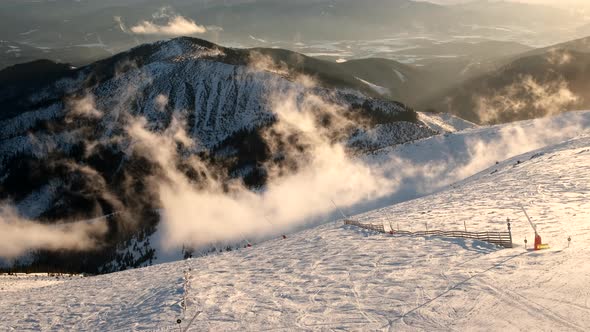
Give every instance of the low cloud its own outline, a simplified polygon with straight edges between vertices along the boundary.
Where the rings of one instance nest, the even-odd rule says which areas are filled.
[[[192,20],[179,15],[176,15],[168,18],[166,23],[162,24],[158,24],[150,21],[145,21],[145,20],[130,28],[130,31],[135,34],[146,35],[180,36],[185,35],[203,34],[208,31],[205,27],[197,24]]]
[[[256,51],[252,51],[249,55],[249,69],[252,71],[265,71],[274,73],[280,75],[284,76],[288,76],[289,74],[288,66],[283,62],[276,63],[271,57]]]
[[[167,106],[169,102],[169,98],[168,96],[163,94],[159,94],[155,99],[154,102],[157,110],[161,112],[165,111],[165,109]]]
[[[529,75],[523,75],[516,82],[502,89],[491,96],[478,96],[474,97],[477,113],[481,122],[485,124],[510,121],[516,119],[521,119],[548,116],[560,113],[567,110],[576,104],[580,99],[575,93],[570,90],[568,82],[561,77],[545,82],[541,82]]]
[[[547,60],[550,64],[560,66],[566,65],[571,63],[571,62],[574,58],[570,52],[571,51],[560,49],[550,49],[547,55]]]
[[[0,206],[0,258],[12,259],[21,256],[32,250],[42,249],[47,250],[74,250],[78,251],[94,249],[98,244],[97,239],[105,235],[107,231],[107,226],[104,221],[82,222],[49,224],[44,224],[21,218],[11,206],[5,204]]]
[[[209,25],[205,27],[208,32],[218,32],[216,33],[222,32],[224,31],[223,27],[214,25]]]
[[[88,94],[80,98],[69,100],[66,106],[67,110],[67,120],[72,120],[76,118],[80,118],[99,119],[103,117],[103,112],[97,109],[94,97],[92,94]]]

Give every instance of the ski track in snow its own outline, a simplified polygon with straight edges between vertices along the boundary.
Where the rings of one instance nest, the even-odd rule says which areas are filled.
[[[479,241],[431,237],[411,237],[373,233],[337,222],[327,224],[241,250],[113,274],[79,279],[39,288],[25,288],[0,294],[0,326],[7,331],[177,331],[176,319],[181,318],[187,331],[331,331],[335,330],[398,331],[466,330],[473,331],[505,330],[584,331],[590,324],[590,265],[590,250],[586,246],[590,238],[590,134],[583,135],[511,158],[435,194],[352,217],[362,222],[388,225],[411,231],[424,230],[426,222],[429,229],[462,230],[465,222],[469,230],[505,231],[507,218],[511,218],[515,249],[504,249]],[[523,241],[526,236],[533,243],[533,233],[519,207],[524,205],[536,224],[544,241],[552,245],[550,250],[535,252],[525,250]],[[186,312],[182,311],[181,301],[186,297]],[[571,247],[567,243],[567,236],[572,236]]]

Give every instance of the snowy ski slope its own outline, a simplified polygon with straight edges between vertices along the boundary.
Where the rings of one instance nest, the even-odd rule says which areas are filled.
[[[484,242],[447,238],[406,237],[378,234],[333,222],[238,251],[107,275],[77,279],[41,288],[29,288],[0,293],[0,324],[3,331],[175,331],[177,318],[183,319],[182,327],[190,331],[325,331],[344,330],[383,331],[487,331],[491,330],[584,331],[590,327],[590,248],[586,248],[590,240],[590,133],[586,125],[571,132],[574,137],[558,136],[537,141],[537,148],[505,160],[431,195],[372,211],[352,218],[366,223],[381,223],[411,231],[429,229],[461,230],[466,223],[468,230],[506,230],[506,218],[511,218],[515,249],[502,249]],[[533,243],[533,233],[519,207],[525,206],[551,250],[535,252],[524,250],[524,237]],[[494,137],[503,129],[499,126],[473,129],[447,137],[449,144],[466,136]],[[424,147],[423,151],[406,152],[408,156],[428,155],[436,161],[436,144],[430,139],[415,144],[413,148]],[[555,118],[556,124],[571,116],[582,116],[576,123],[587,121],[590,113],[578,113]],[[410,147],[401,147],[386,153],[401,153]],[[441,147],[445,139],[442,135],[437,142]]]

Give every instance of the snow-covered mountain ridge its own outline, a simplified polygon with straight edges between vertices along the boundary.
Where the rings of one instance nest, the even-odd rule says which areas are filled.
[[[567,113],[555,118],[509,125],[479,128],[429,139],[394,149],[386,153],[428,156],[428,151],[446,143],[450,146],[432,159],[439,160],[451,146],[458,150],[467,136],[497,143],[487,145],[489,151],[500,142],[501,134],[517,131],[530,135],[531,148],[482,167],[482,171],[431,195],[351,217],[362,222],[392,224],[407,230],[422,230],[426,227],[453,230],[506,230],[506,218],[510,218],[515,248],[503,249],[482,242],[448,238],[426,238],[383,235],[345,226],[340,222],[330,223],[238,251],[95,277],[78,279],[43,288],[18,290],[6,293],[0,298],[0,312],[8,329],[141,331],[146,330],[174,330],[178,317],[187,331],[214,330],[326,330],[330,329],[407,331],[430,330],[501,330],[582,331],[589,325],[589,296],[587,286],[590,281],[588,262],[590,251],[585,244],[590,240],[587,222],[590,215],[590,112]],[[534,234],[521,210],[520,205],[525,207],[550,250],[535,252],[524,250],[525,236],[531,244]],[[541,132],[541,128],[562,128],[562,133]],[[23,301],[30,306],[26,314],[21,310]]]
[[[333,129],[333,136],[354,151],[372,150],[432,136],[436,132],[417,119],[417,113],[399,103],[377,99],[350,88],[340,88],[301,77],[286,64],[256,51],[224,48],[199,39],[179,38],[141,46],[79,69],[43,62],[10,68],[1,73],[0,102],[3,111],[0,116],[0,199],[13,201],[20,215],[49,222],[62,219],[81,220],[125,210],[127,221],[120,213],[109,220],[109,242],[143,243],[158,222],[158,200],[145,181],[158,172],[158,166],[151,161],[133,154],[135,143],[126,130],[136,119],[145,119],[145,127],[152,132],[162,133],[171,128],[184,131],[194,145],[181,151],[183,157],[196,156],[208,164],[211,172],[231,180],[242,179],[249,188],[264,187],[270,167],[286,167],[299,156],[290,156],[287,151],[271,151],[270,144],[293,146],[294,137],[279,137],[269,131],[278,120],[274,109],[278,101],[294,100],[297,105],[305,104],[310,96],[340,110],[353,126]],[[143,265],[153,258],[153,251],[146,247],[139,258],[111,253],[106,261],[120,261],[115,269]],[[80,269],[98,272],[104,258],[82,256]],[[62,261],[50,254],[37,263],[43,266]],[[140,228],[132,239],[121,233],[138,223]],[[196,183],[205,176],[201,174],[189,174]],[[330,127],[330,114],[321,119]],[[300,56],[283,50],[281,55]],[[187,159],[180,158],[178,162],[181,166]],[[46,74],[40,79],[36,72]]]

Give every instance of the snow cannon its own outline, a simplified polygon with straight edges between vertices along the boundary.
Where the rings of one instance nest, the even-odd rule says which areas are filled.
[[[534,231],[535,234],[534,249],[535,250],[549,249],[550,248],[548,244],[544,244],[543,245],[541,236],[538,233],[537,229],[536,224],[533,223],[523,206],[521,206],[521,208],[527,218],[528,221]],[[526,246],[526,241],[525,244]]]
[[[541,250],[542,243],[542,239],[540,235],[539,234],[535,234],[534,249],[537,250]]]

